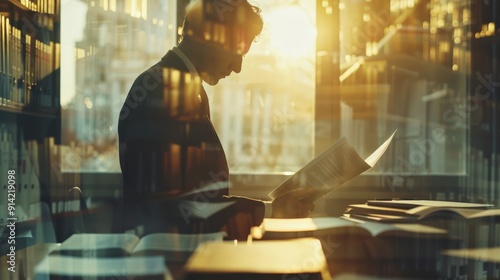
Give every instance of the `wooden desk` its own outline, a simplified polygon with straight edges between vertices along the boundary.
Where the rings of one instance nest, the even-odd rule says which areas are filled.
[[[449,258],[461,258],[465,260],[466,265],[464,269],[469,265],[473,265],[484,262],[491,265],[494,269],[488,272],[488,279],[500,279],[500,248],[462,249],[430,252],[424,253],[425,248],[422,244],[414,243],[412,249],[407,250],[409,245],[401,240],[392,240],[393,244],[401,248],[391,248],[384,240],[377,243],[369,242],[355,238],[350,238],[341,243],[334,239],[322,239],[323,250],[326,257],[330,273],[335,280],[354,279],[439,279],[444,272],[438,270],[439,255]],[[41,243],[16,252],[16,265],[15,272],[8,271],[8,256],[0,256],[0,280],[15,280],[34,279],[34,268],[43,258],[60,245],[54,243],[48,244]],[[183,279],[185,262],[177,262],[167,262],[167,267],[175,280]],[[419,269],[419,267],[436,268],[435,270],[431,269]],[[413,255],[416,250],[421,250],[417,256]],[[371,257],[375,255],[379,256],[375,260]],[[432,245],[434,243],[429,243],[427,249]],[[252,242],[260,242],[255,240]]]

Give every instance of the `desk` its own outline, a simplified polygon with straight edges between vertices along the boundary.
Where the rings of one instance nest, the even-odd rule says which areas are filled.
[[[455,273],[455,277],[466,279],[467,269],[478,265],[482,267],[483,263],[490,265],[485,267],[483,272],[484,278],[472,278],[476,279],[500,279],[500,248],[464,249],[455,249],[443,251],[431,251],[431,246],[437,246],[439,240],[429,240],[427,244],[398,239],[373,242],[369,240],[363,240],[354,237],[345,239],[340,243],[338,239],[333,238],[327,239],[321,239],[323,250],[327,260],[330,273],[335,280],[358,279],[374,280],[379,279],[440,279],[444,273],[451,274]],[[13,280],[34,279],[34,268],[41,260],[60,245],[56,244],[37,244],[16,252],[16,273],[8,272],[7,256],[0,256],[0,279]],[[167,262],[167,267],[170,271],[174,279],[183,279],[185,262],[174,262]],[[457,263],[452,261],[456,258],[460,259],[463,267],[451,267]],[[440,271],[444,267],[447,272]],[[487,271],[489,266],[492,270]]]

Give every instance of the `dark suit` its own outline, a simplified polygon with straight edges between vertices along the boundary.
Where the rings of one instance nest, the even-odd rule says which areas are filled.
[[[205,224],[203,231],[212,231],[217,229],[223,221],[236,212],[252,212],[253,224],[260,223],[263,217],[263,203],[251,200],[238,198],[228,198],[228,188],[229,170],[222,146],[210,120],[209,104],[206,93],[200,83],[193,83],[186,65],[173,51],[169,51],[159,62],[141,74],[134,82],[123,105],[118,126],[120,151],[120,161],[123,179],[123,195],[126,229],[142,224],[156,224],[152,231],[164,230],[173,225],[186,231],[200,230],[185,224],[185,213],[179,213],[179,201],[186,200],[209,203],[213,202],[236,201],[229,211],[222,216],[217,216],[216,223]],[[208,186],[215,187],[215,190],[197,192],[188,196],[183,195]]]

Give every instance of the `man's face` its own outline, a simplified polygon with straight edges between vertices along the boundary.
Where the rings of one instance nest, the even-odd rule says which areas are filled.
[[[219,80],[224,78],[228,76],[233,72],[240,73],[242,65],[242,61],[243,55],[235,52],[223,49],[219,47],[212,46],[204,49],[204,60],[200,68],[201,78],[207,83],[212,86],[217,84]]]

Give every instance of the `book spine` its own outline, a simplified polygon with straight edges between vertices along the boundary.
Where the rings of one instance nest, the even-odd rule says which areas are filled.
[[[6,90],[7,92],[6,83],[6,67],[5,65],[7,57],[6,42],[6,18],[5,16],[0,14],[0,106],[5,104],[6,100]]]
[[[6,17],[6,27],[5,31],[6,47],[7,53],[5,58],[6,62],[6,84],[6,95],[5,97],[8,104],[12,99],[12,90],[11,92],[12,84],[12,53],[13,55],[12,46],[12,39],[11,32],[10,19]]]
[[[2,177],[6,176],[7,172],[9,169],[8,165],[10,149],[9,151],[8,147],[7,136],[8,132],[5,124],[1,124],[0,129],[0,173]],[[7,215],[7,199],[1,199],[0,204],[0,223],[5,223]],[[1,198],[7,198],[8,196],[7,182],[1,182]]]

